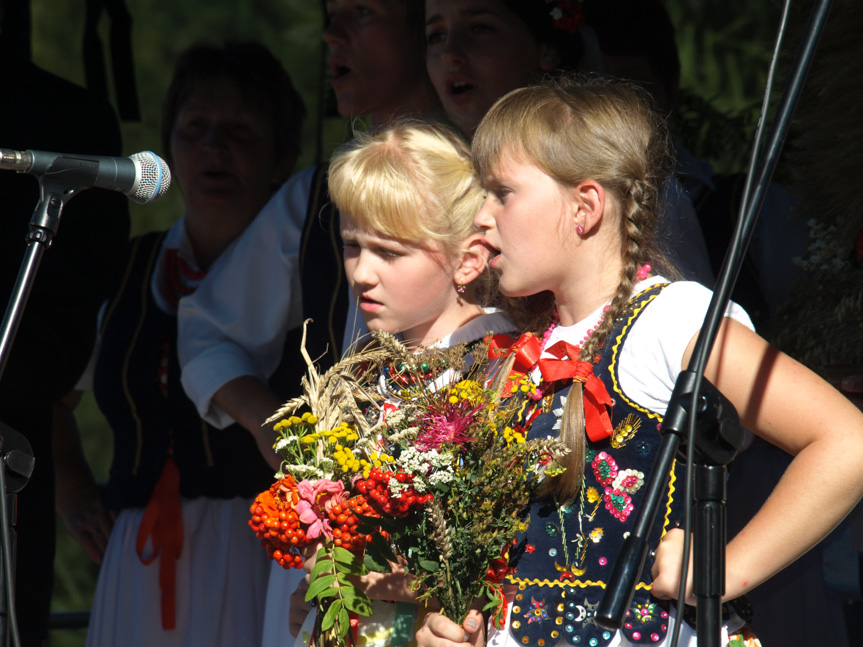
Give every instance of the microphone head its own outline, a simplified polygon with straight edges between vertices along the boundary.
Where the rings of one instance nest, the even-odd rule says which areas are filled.
[[[137,180],[128,195],[135,203],[146,204],[161,198],[170,188],[171,176],[167,163],[160,157],[149,151],[145,151],[134,154],[129,157],[135,165],[137,170]]]

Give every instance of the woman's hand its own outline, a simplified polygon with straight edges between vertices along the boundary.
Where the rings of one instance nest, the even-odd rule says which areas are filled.
[[[684,531],[677,527],[668,531],[655,551],[651,571],[653,580],[651,593],[657,598],[670,600],[677,599],[680,582],[684,537]],[[686,604],[696,605],[696,601],[693,592],[692,555],[690,551],[689,571],[687,576],[686,593]]]
[[[63,520],[71,536],[79,542],[91,560],[100,565],[115,521],[115,514],[105,508],[102,502],[102,489],[94,483],[83,483],[73,488],[58,488],[56,503],[57,512]]]
[[[448,618],[438,613],[431,613],[426,616],[423,625],[416,634],[417,647],[451,647],[468,644],[474,647],[484,647],[486,643],[483,617],[479,611],[471,609],[462,625],[458,625]]]

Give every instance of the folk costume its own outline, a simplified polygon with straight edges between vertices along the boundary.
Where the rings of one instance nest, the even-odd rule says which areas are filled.
[[[596,625],[595,615],[618,554],[643,497],[643,486],[661,440],[658,431],[688,343],[701,327],[711,293],[696,282],[669,283],[658,277],[640,282],[626,312],[615,323],[594,364],[593,375],[600,380],[608,397],[599,398],[595,414],[611,414],[607,422],[590,421],[591,412],[586,410],[588,434],[583,485],[573,501],[563,502],[548,498],[534,500],[530,506],[528,530],[517,538],[509,552],[511,572],[504,581],[510,587],[507,628],[490,630],[489,645],[552,647],[565,644],[598,647],[637,644],[662,645],[669,630],[671,607],[650,596],[650,562],[641,575],[624,627],[616,633]],[[562,343],[580,347],[603,315],[603,308],[573,326],[554,328],[546,341],[539,369],[532,374],[545,394],[542,411],[530,427],[530,438],[556,435],[571,383],[549,382],[558,359],[567,359],[578,352]],[[682,467],[676,464],[648,543],[655,548],[666,531],[682,520]],[[748,316],[733,303],[727,315],[751,327]],[[725,629],[735,630],[743,624],[735,615]]]
[[[182,219],[165,234],[153,233],[131,240],[130,260],[118,293],[106,306],[101,327],[101,341],[93,379],[97,402],[114,433],[114,457],[105,496],[106,507],[119,511],[100,570],[87,645],[216,645],[259,644],[269,561],[247,526],[249,500],[270,484],[272,474],[250,434],[235,425],[221,431],[202,421],[181,387],[176,349],[177,331],[176,300],[193,289],[204,273],[195,270]]]

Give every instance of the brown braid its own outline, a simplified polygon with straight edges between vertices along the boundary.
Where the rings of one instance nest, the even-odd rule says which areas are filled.
[[[599,182],[611,197],[608,203],[620,222],[622,268],[617,287],[602,322],[590,337],[578,359],[594,362],[617,321],[626,315],[639,267],[647,261],[665,273],[670,268],[653,243],[664,179],[672,168],[667,131],[664,122],[652,108],[652,101],[647,93],[633,84],[617,80],[582,78],[550,80],[539,86],[524,88],[512,92],[494,106],[480,125],[473,142],[474,162],[482,178],[492,172],[505,151],[526,158],[563,186],[572,187],[589,178]],[[560,475],[544,481],[539,494],[555,496],[559,500],[570,500],[577,495],[583,480],[585,456],[585,429],[581,382],[575,382],[569,392],[561,422],[560,438],[572,450],[557,463],[566,470]],[[550,310],[537,319],[549,321]]]

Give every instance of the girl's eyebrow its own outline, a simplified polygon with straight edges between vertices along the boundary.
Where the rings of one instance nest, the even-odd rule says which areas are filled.
[[[459,15],[463,17],[473,18],[488,15],[494,17],[499,17],[498,12],[487,8],[464,8],[459,10]],[[429,25],[443,20],[443,16],[440,14],[434,14],[427,19],[425,25]]]

